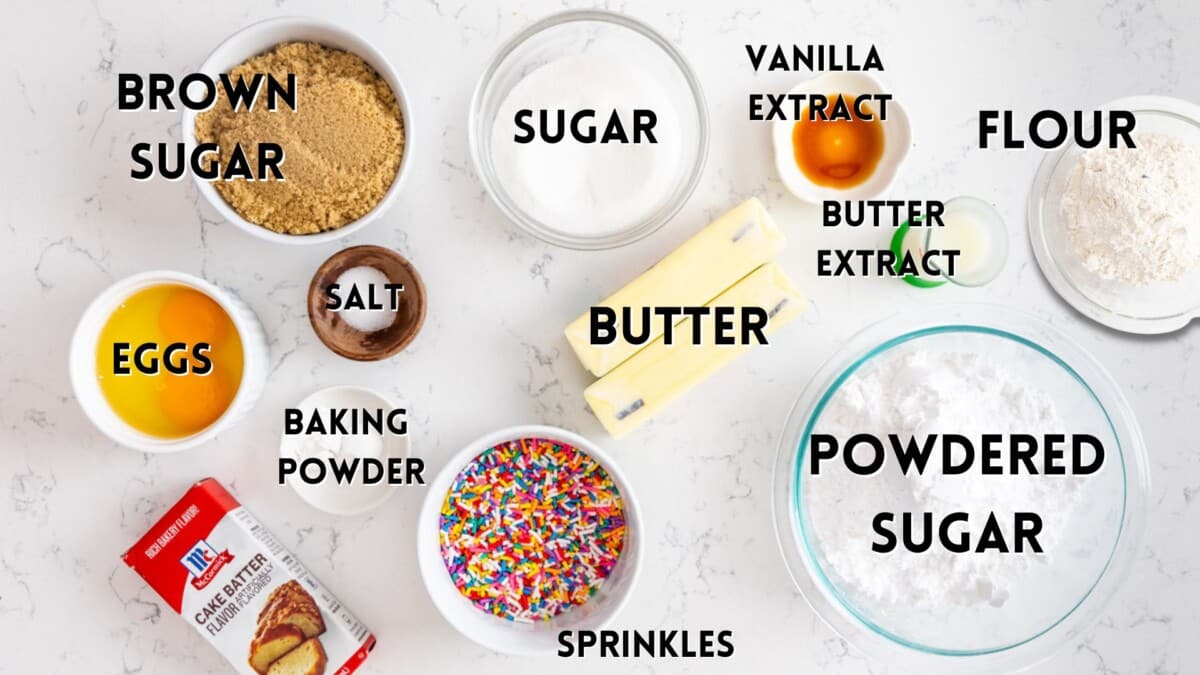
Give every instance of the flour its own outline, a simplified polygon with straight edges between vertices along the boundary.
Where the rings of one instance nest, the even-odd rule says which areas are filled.
[[[1080,495],[1081,476],[982,475],[976,466],[963,475],[942,475],[932,460],[923,475],[904,475],[891,455],[880,472],[867,478],[851,473],[841,461],[822,463],[820,475],[804,475],[804,505],[828,573],[854,597],[876,606],[889,605],[935,609],[949,604],[1002,606],[1020,580],[1036,566],[1046,565]],[[856,433],[916,435],[953,432],[977,439],[983,433],[1063,434],[1065,425],[1049,396],[995,361],[973,353],[947,353],[895,348],[851,376],[830,400],[814,431],[845,439]],[[991,511],[1011,543],[1014,511],[1033,511],[1042,515],[1045,529],[1039,537],[1044,554],[952,553],[937,544],[921,554],[899,547],[891,553],[875,553],[870,545],[879,538],[871,526],[876,513],[933,512],[936,525],[942,515],[955,511],[968,512],[971,536],[976,537]]]
[[[1155,133],[1134,135],[1137,148],[1095,148],[1085,152],[1069,175],[1067,187],[1061,201],[1061,211],[1069,236],[1086,268],[1103,278],[1141,286],[1164,281],[1175,281],[1200,268],[1200,148],[1176,137]]]

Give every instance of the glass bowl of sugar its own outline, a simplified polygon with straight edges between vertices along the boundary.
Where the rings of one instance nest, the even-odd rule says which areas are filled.
[[[476,171],[497,207],[523,230],[550,244],[584,250],[615,248],[642,239],[660,228],[681,208],[698,183],[708,151],[708,113],[700,85],[686,61],[669,41],[641,22],[619,13],[584,9],[552,15],[522,30],[500,48],[478,81],[470,107],[469,142]]]
[[[1125,579],[1145,527],[1149,486],[1147,450],[1132,410],[1105,369],[1068,337],[1035,317],[994,305],[943,306],[921,316],[891,318],[854,335],[816,374],[793,407],[781,439],[774,474],[774,516],[778,540],[792,579],[814,611],[838,634],[869,657],[913,673],[1011,673],[1044,659],[1080,635],[1096,619]]]

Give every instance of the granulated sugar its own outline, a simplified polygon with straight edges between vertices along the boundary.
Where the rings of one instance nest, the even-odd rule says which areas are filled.
[[[496,114],[491,144],[496,173],[505,191],[520,208],[536,220],[574,236],[591,237],[609,235],[635,225],[652,216],[672,189],[682,156],[682,125],[662,82],[657,81],[647,69],[628,58],[612,55],[618,48],[610,46],[603,49],[593,44],[589,53],[567,55],[532,70],[511,88]],[[651,141],[648,137],[636,142],[579,142],[566,129],[575,126],[565,116],[553,119],[543,131],[565,136],[562,142],[515,140],[514,119],[520,110],[553,111],[593,110],[598,113],[584,123],[596,126],[590,130],[598,139],[606,135],[612,124],[610,115],[617,114],[628,134],[634,134],[633,120],[636,110],[653,111],[657,117]],[[537,122],[529,117],[530,129]]]
[[[819,475],[804,475],[805,506],[828,572],[851,596],[878,606],[884,604],[933,609],[951,604],[1003,606],[1015,586],[1036,566],[1048,564],[1062,529],[1079,500],[1082,478],[1073,476],[1019,475],[982,475],[976,466],[963,475],[942,475],[932,460],[923,475],[904,475],[890,455],[879,473],[866,478],[851,473],[842,461],[823,463]],[[831,434],[843,440],[858,433],[923,437],[936,433],[954,433],[977,439],[983,434],[1031,434],[1064,433],[1065,425],[1049,395],[1000,363],[975,353],[892,349],[853,375],[840,387],[824,411],[814,432]],[[1013,513],[1032,510],[1043,516],[1044,529],[1038,538],[1046,553],[951,553],[935,543],[927,552],[913,553],[901,546],[889,553],[872,552],[872,542],[880,539],[871,526],[876,513],[933,512],[935,528],[941,517],[956,510],[968,513],[971,536],[975,538],[992,512],[1008,541],[1013,541]]]

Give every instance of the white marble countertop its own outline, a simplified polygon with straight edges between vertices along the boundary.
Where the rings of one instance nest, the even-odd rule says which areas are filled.
[[[919,311],[933,301],[984,300],[1015,306],[1043,317],[1077,339],[1113,373],[1140,418],[1152,458],[1153,486],[1148,531],[1127,583],[1094,627],[1034,672],[1177,673],[1200,671],[1200,381],[1197,327],[1153,340],[1114,334],[1082,319],[1057,300],[1032,262],[1024,229],[1026,195],[1041,153],[977,150],[975,119],[981,108],[1086,108],[1120,96],[1154,92],[1200,101],[1200,6],[1187,2],[968,2],[917,11],[891,0],[839,2],[617,3],[679,44],[705,87],[713,122],[711,154],[700,186],[676,220],[647,240],[620,250],[585,254],[542,245],[511,226],[487,198],[469,162],[465,125],[471,88],[495,47],[524,24],[575,2],[361,1],[6,3],[3,68],[0,274],[8,291],[0,327],[0,585],[0,673],[226,673],[227,665],[184,621],[177,619],[118,557],[194,480],[211,474],[224,482],[372,627],[381,640],[364,672],[553,672],[563,661],[499,657],[467,641],[436,613],[415,571],[414,528],[423,489],[407,489],[368,517],[338,518],[321,514],[272,481],[282,409],[318,387],[350,382],[378,387],[409,405],[415,450],[435,469],[460,446],[486,431],[523,421],[561,425],[602,441],[638,485],[649,543],[639,589],[617,622],[623,628],[732,628],[737,652],[732,660],[570,661],[581,672],[881,672],[819,621],[793,588],[776,546],[770,510],[770,471],[785,414],[808,377],[845,337],[896,310]],[[116,72],[187,72],[229,33],[257,19],[290,14],[326,16],[374,40],[402,75],[415,111],[415,166],[393,210],[343,244],[282,248],[251,238],[218,219],[189,181],[136,183],[128,178],[130,142],[178,138],[176,113],[116,113]],[[918,197],[971,193],[996,203],[1011,226],[1011,262],[999,281],[982,290],[919,291],[893,281],[817,280],[813,243],[878,242],[879,233],[819,233],[816,210],[789,197],[773,173],[767,130],[745,120],[748,92],[791,88],[788,74],[754,74],[743,52],[745,42],[875,43],[885,63],[884,77],[912,118],[915,145],[894,194]],[[782,338],[734,363],[644,429],[621,442],[609,441],[581,398],[586,378],[561,336],[561,327],[590,302],[623,283],[724,209],[752,194],[763,197],[790,235],[782,263],[814,302],[814,308]],[[271,341],[273,373],[252,417],[201,448],[170,456],[149,456],[113,445],[86,421],[72,396],[66,369],[67,345],[84,304],[114,279],[155,267],[193,272],[234,290],[259,313]],[[412,348],[384,364],[355,364],[330,354],[311,333],[302,301],[311,273],[326,256],[351,242],[392,245],[413,261],[429,285],[429,320]]]

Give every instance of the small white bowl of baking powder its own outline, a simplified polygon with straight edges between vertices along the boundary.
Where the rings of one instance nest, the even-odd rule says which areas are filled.
[[[331,514],[347,516],[365,513],[379,507],[396,492],[398,486],[387,482],[388,461],[396,459],[408,459],[410,443],[404,418],[398,411],[398,406],[381,394],[365,387],[353,386],[333,386],[313,393],[295,406],[307,427],[313,416],[318,417],[325,433],[282,433],[280,444],[280,457],[301,463],[299,470],[315,477],[315,465],[320,464],[325,472],[324,480],[314,484],[302,480],[294,474],[286,479],[299,497],[314,507]],[[365,468],[360,465],[368,460],[382,464],[384,480],[371,484],[364,483]],[[329,462],[339,462],[345,467],[357,461],[358,465],[349,482],[337,482]],[[353,425],[350,433],[338,433],[329,422],[332,412],[345,411],[342,420],[344,425]],[[395,418],[393,426],[405,424],[405,434],[399,434],[389,427],[389,418]],[[305,461],[314,466],[303,467]]]

